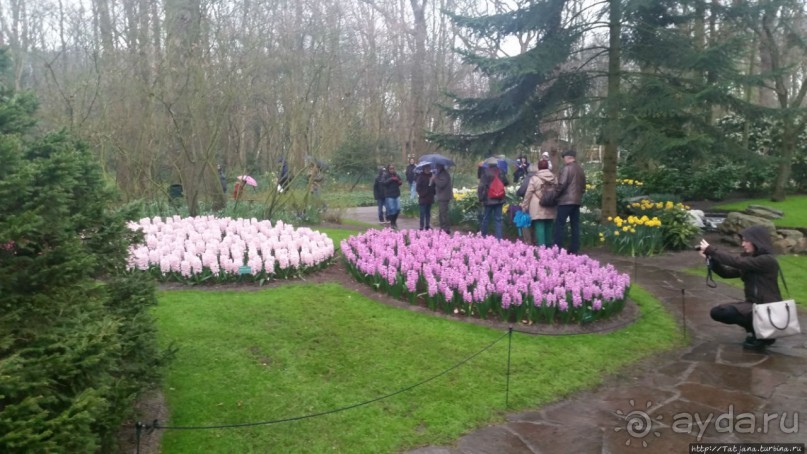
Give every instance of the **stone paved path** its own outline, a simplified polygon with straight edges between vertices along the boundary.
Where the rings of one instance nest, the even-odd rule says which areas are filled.
[[[612,256],[599,251],[590,254],[630,274],[635,282],[660,299],[668,310],[685,323],[692,342],[689,347],[650,358],[608,379],[600,387],[544,407],[506,415],[506,423],[489,426],[464,435],[451,446],[430,446],[412,450],[408,454],[601,453],[688,453],[690,443],[806,443],[807,438],[807,338],[804,334],[780,340],[765,353],[745,352],[741,346],[744,334],[740,328],[718,324],[709,318],[709,310],[714,304],[740,298],[741,290],[721,284],[715,289],[706,287],[703,276],[693,276],[680,270],[702,264],[697,253],[685,252],[635,260]],[[360,210],[348,213],[346,217],[370,223],[377,221],[374,210],[369,217]],[[417,228],[417,220],[400,219],[401,228]],[[802,327],[807,320],[801,313]]]

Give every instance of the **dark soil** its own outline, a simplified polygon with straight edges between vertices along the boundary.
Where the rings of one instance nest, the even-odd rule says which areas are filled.
[[[161,453],[160,443],[162,434],[162,430],[150,430],[155,419],[164,425],[168,417],[168,409],[163,395],[160,390],[153,390],[145,393],[136,401],[134,408],[136,419],[125,422],[118,435],[118,452],[123,453],[146,454]],[[139,422],[147,426],[141,429],[139,435],[135,425]],[[148,416],[148,421],[139,418]]]

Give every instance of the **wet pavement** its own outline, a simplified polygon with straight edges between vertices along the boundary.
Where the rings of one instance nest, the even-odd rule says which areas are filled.
[[[807,405],[807,338],[806,334],[780,339],[764,352],[743,351],[744,331],[739,327],[720,324],[709,319],[709,310],[713,305],[742,298],[742,290],[720,283],[713,289],[705,286],[705,276],[695,276],[681,270],[702,264],[699,255],[689,251],[635,259],[615,256],[599,250],[585,252],[601,261],[611,263],[660,300],[686,330],[691,343],[685,348],[651,357],[606,379],[599,387],[543,407],[506,415],[506,422],[482,428],[463,436],[450,446],[430,446],[412,450],[408,454],[559,453],[689,453],[690,443],[807,443],[807,413],[798,415]],[[378,223],[374,206],[372,210],[352,209],[344,217],[370,223]],[[418,228],[418,219],[402,218],[398,221],[400,228]]]

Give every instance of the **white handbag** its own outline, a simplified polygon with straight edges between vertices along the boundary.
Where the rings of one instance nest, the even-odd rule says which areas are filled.
[[[791,299],[770,303],[753,305],[753,326],[756,337],[760,339],[774,339],[801,333],[795,301]]]

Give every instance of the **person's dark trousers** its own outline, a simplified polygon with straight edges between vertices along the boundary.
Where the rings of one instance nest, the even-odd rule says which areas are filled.
[[[749,313],[747,316],[742,315],[736,307],[732,304],[722,304],[711,308],[710,315],[713,320],[726,324],[734,324],[742,327],[749,333],[753,333],[753,327],[752,314]]]
[[[385,199],[380,199],[378,200],[377,201],[379,222],[382,223],[385,221],[384,214]]]
[[[568,218],[571,230],[571,240],[567,251],[571,253],[578,253],[580,248],[580,205],[558,205],[554,229],[554,244],[563,249],[565,243],[566,223]]]
[[[447,233],[450,233],[449,212],[449,201],[438,201],[438,218],[440,229]]]
[[[491,220],[493,221],[494,235],[497,239],[502,239],[502,234],[503,202],[502,204],[490,205],[485,205],[484,215],[481,222],[480,231],[486,237],[488,233],[488,225]]]
[[[430,229],[430,225],[431,213],[432,204],[419,204],[420,224],[420,230],[426,230]]]

